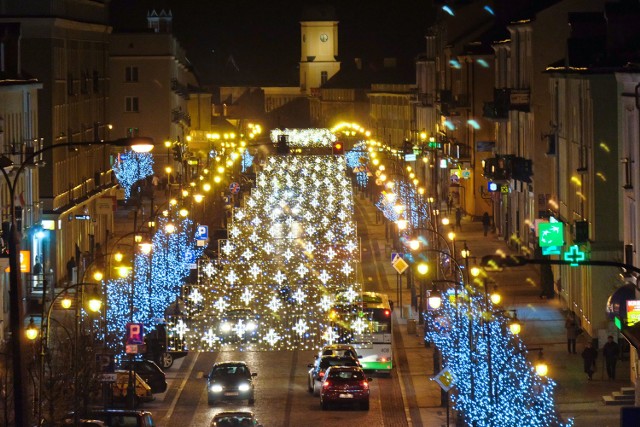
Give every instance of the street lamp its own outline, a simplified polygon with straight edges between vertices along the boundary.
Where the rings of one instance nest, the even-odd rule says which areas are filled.
[[[86,283],[82,282],[69,285],[64,288],[53,297],[41,324],[40,360],[39,373],[38,406],[38,424],[42,419],[42,393],[44,381],[46,356],[48,351],[48,343],[52,310],[56,301],[62,297],[60,306],[64,309],[70,309],[72,301],[67,292],[72,289],[83,288],[87,285],[94,286],[98,285],[94,283]],[[76,293],[76,318],[73,355],[74,365],[74,410],[77,415],[78,411],[78,354],[78,339],[80,323],[80,307],[82,304],[82,291],[80,297]],[[86,304],[91,312],[99,312],[102,307],[102,299],[92,292]],[[26,331],[27,338],[34,341],[38,335],[38,331],[33,323],[32,317],[30,323]]]
[[[12,359],[14,410],[14,421],[17,426],[29,425],[29,413],[25,404],[28,399],[26,387],[26,373],[23,361],[23,348],[26,344],[20,331],[24,312],[19,256],[20,250],[20,238],[18,234],[15,210],[15,194],[19,177],[26,167],[33,164],[33,160],[45,152],[57,148],[96,145],[108,145],[122,147],[129,147],[136,152],[150,152],[154,146],[153,138],[143,137],[125,138],[112,141],[69,142],[46,146],[27,155],[15,171],[15,176],[11,179],[7,170],[11,170],[14,165],[10,160],[0,170],[4,178],[9,191],[10,215],[11,219],[8,243],[9,251],[9,294]]]

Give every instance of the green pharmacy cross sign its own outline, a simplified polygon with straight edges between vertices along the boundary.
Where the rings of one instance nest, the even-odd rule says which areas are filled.
[[[577,245],[573,245],[569,247],[569,251],[563,254],[565,261],[570,262],[570,266],[578,266],[580,262],[585,261],[586,257],[585,252],[581,251]]]
[[[549,222],[547,223],[540,223],[538,226],[539,242],[539,246],[542,248],[556,246],[563,246],[564,242],[563,235],[563,222]]]

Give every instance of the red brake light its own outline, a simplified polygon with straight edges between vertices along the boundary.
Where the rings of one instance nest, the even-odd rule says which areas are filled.
[[[363,381],[362,380],[361,385],[363,389],[367,389],[369,388],[368,383],[367,381]]]
[[[325,382],[324,380],[323,387],[324,388],[328,388],[330,385],[330,383],[327,379]]]
[[[389,317],[390,315],[390,310],[386,310],[385,308],[384,313],[385,317]]]

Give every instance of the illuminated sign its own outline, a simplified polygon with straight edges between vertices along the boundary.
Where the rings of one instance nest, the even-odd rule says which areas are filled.
[[[539,247],[558,246],[563,246],[564,242],[563,235],[564,237],[563,226],[563,222],[540,222],[538,225]]]
[[[632,325],[640,322],[640,300],[627,300],[627,324]]]
[[[55,230],[55,221],[53,220],[42,220],[41,222],[43,230]]]
[[[30,251],[26,250],[21,250],[20,253],[19,259],[20,267],[20,271],[23,273],[30,273],[30,258]],[[5,268],[5,272],[10,272],[10,267]]]

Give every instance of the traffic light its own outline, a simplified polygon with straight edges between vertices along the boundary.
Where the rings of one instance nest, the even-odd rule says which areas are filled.
[[[529,183],[531,182],[532,170],[532,160],[520,157],[516,157],[512,159],[511,168],[511,174],[513,179]]]
[[[332,149],[333,155],[343,155],[344,153],[344,146],[342,142],[340,141],[335,141],[334,143],[333,141]]]
[[[175,144],[172,148],[173,153],[173,157],[175,161],[177,161],[181,162],[182,160],[182,152],[181,147],[179,144]]]

